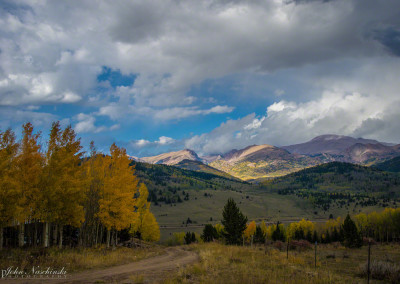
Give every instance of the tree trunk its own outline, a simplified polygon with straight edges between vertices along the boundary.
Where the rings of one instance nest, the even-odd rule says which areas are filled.
[[[49,246],[49,223],[47,222],[45,222],[43,228],[43,247],[46,248]]]
[[[115,236],[115,232],[113,231],[112,230],[111,237],[111,244],[114,248],[115,247],[115,243],[114,240]]]
[[[53,230],[53,245],[55,246],[57,245],[58,235],[58,226],[56,223]]]
[[[61,225],[59,225],[59,249],[62,249],[63,241],[63,226]]]
[[[23,222],[19,224],[19,236],[18,241],[19,239],[19,247],[23,247],[24,245],[25,230],[25,226],[24,222]]]
[[[33,244],[34,248],[35,247],[37,246],[38,232],[38,223],[39,222],[35,221],[34,228]]]
[[[119,245],[118,244],[118,231],[115,231],[115,246]]]
[[[109,248],[110,246],[110,241],[111,233],[110,229],[107,229],[107,237],[106,244],[107,242],[106,247]]]
[[[95,238],[94,243],[95,241],[95,247],[97,247],[98,239],[98,237],[99,225],[97,221],[96,225]]]
[[[4,227],[0,226],[0,250],[4,249],[3,248],[3,228]]]

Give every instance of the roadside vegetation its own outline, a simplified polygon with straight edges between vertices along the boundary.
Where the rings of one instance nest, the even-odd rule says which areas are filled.
[[[159,246],[155,246],[143,248],[138,248],[118,247],[114,249],[107,249],[105,245],[95,248],[65,248],[61,249],[54,247],[45,249],[37,248],[29,248],[25,249],[17,248],[5,250],[0,253],[0,267],[6,268],[11,267],[17,267],[21,270],[30,270],[34,267],[38,266],[42,268],[52,267],[60,269],[63,267],[68,273],[90,269],[95,269],[124,264],[139,261],[143,259],[164,253],[164,248]]]
[[[229,246],[216,242],[190,245],[200,255],[200,262],[179,270],[168,278],[164,283],[301,283],[366,283],[366,277],[365,268],[367,260],[368,248],[346,248],[338,243],[318,245],[317,250],[317,266],[314,268],[314,247],[309,248],[297,247],[289,250],[289,257],[287,258],[286,245],[282,249],[273,242],[266,246]],[[396,265],[400,260],[400,244],[387,244],[385,245],[374,245],[371,249],[371,255],[372,263],[371,268],[373,283],[399,283],[400,271]],[[385,263],[380,265],[374,263]]]
[[[187,244],[200,254],[200,262],[189,267],[181,270],[165,282],[170,283],[284,283],[357,283],[369,274],[372,279],[396,283],[400,282],[400,268],[398,264],[400,260],[400,209],[387,208],[381,212],[364,213],[353,216],[348,215],[344,218],[339,217],[335,219],[331,218],[325,223],[318,224],[304,219],[298,222],[293,222],[285,225],[281,223],[272,224],[249,222],[232,199],[228,199],[223,211],[222,224],[213,225],[207,223],[200,238],[185,238],[191,233],[174,233],[172,244]],[[372,246],[372,259],[369,272],[367,268],[368,246]]]

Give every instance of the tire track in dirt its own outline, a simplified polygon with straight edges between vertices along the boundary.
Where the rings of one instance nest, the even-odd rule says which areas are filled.
[[[163,279],[167,273],[176,270],[181,267],[197,262],[199,259],[198,255],[194,252],[180,247],[166,248],[166,254],[156,256],[139,261],[117,266],[107,268],[91,270],[69,274],[66,279],[10,279],[9,283],[20,284],[37,284],[41,283],[48,284],[60,284],[71,283],[75,284],[92,283],[133,283],[129,278],[133,275],[142,275],[151,282]],[[8,283],[6,282],[0,281],[0,283]]]

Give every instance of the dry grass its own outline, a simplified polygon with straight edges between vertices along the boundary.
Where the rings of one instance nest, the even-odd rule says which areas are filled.
[[[82,248],[64,249],[50,248],[45,250],[41,249],[11,249],[0,252],[0,267],[19,267],[19,269],[30,269],[34,266],[38,266],[44,268],[49,266],[53,268],[60,269],[64,267],[66,271],[71,272],[85,270],[95,268],[100,268],[123,264],[138,261],[142,259],[161,254],[164,250],[160,247],[146,248],[133,248],[119,247],[115,249],[111,249],[107,250],[103,247],[99,248]]]
[[[400,266],[394,263],[389,262],[385,261],[373,261],[370,265],[370,274],[372,279],[387,280],[391,282],[392,283],[400,283]],[[364,277],[367,277],[368,266],[366,262],[365,264],[360,266],[359,274]]]
[[[192,247],[199,253],[201,261],[194,265],[181,269],[174,275],[165,281],[166,283],[279,283],[363,283],[366,279],[357,273],[360,264],[365,262],[367,254],[367,248],[357,249],[347,249],[343,247],[330,245],[318,247],[318,254],[317,268],[314,268],[314,250],[300,251],[289,251],[289,259],[286,258],[286,251],[281,251],[271,246],[265,251],[263,247],[253,248],[222,245],[215,243],[193,245]],[[388,246],[377,246],[373,248],[374,257],[381,258],[389,257],[398,260],[400,256],[399,245],[395,248]]]

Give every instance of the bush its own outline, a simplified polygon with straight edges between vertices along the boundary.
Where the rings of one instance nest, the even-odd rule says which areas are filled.
[[[312,248],[313,247],[311,243],[306,240],[293,240],[289,243],[289,247],[291,250],[295,249],[299,251],[304,251]]]
[[[369,238],[363,237],[363,245],[366,245],[366,247],[369,243],[370,240],[371,244],[371,245],[375,245],[377,244],[375,240],[371,238]]]
[[[274,247],[280,250],[284,250],[282,249],[286,248],[286,244],[284,242],[280,241],[275,241],[273,245]]]
[[[170,246],[183,245],[185,240],[185,236],[186,236],[185,232],[175,232],[172,237],[166,242],[168,246]]]
[[[400,281],[400,266],[388,262],[378,261],[372,261],[370,265],[370,275],[372,279],[383,280],[388,280],[392,282],[393,283],[399,283]],[[360,267],[359,271],[359,275],[367,278],[367,274],[368,264],[366,263]]]

